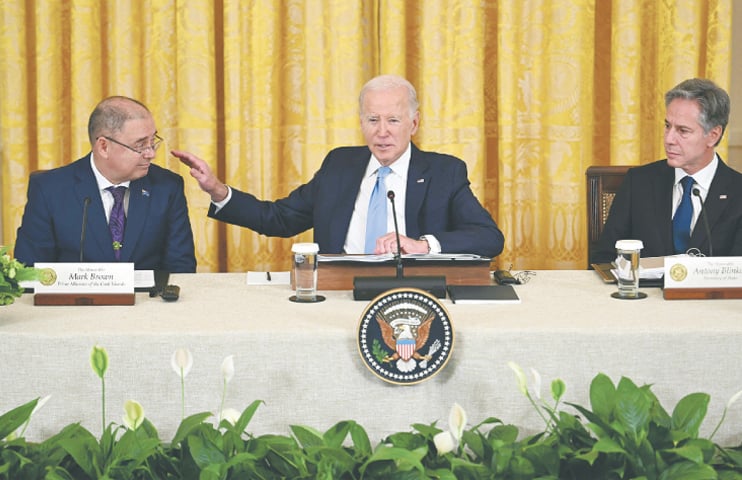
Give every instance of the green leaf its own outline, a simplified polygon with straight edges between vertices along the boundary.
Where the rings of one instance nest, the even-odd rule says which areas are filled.
[[[427,452],[427,448],[421,448],[410,450],[404,448],[390,447],[384,445],[380,445],[366,462],[361,467],[361,472],[364,472],[372,463],[384,461],[393,461],[400,471],[416,470],[420,472],[425,471],[421,461]]]
[[[304,426],[292,425],[290,428],[300,445],[306,448],[324,446],[324,441],[322,435],[319,431],[313,428]]]
[[[29,419],[39,399],[37,398],[29,402],[13,409],[0,416],[0,441],[4,439],[9,435],[15,431]]]
[[[620,381],[616,390],[616,416],[635,442],[638,445],[648,433],[650,415],[651,403],[648,397],[643,390],[639,388],[629,379],[623,377]]]
[[[92,478],[98,478],[101,476],[99,459],[97,457],[101,456],[101,449],[95,437],[88,431],[78,424],[72,424],[65,428],[61,433],[63,434],[58,441],[59,446],[65,450],[73,459],[79,468]]]
[[[710,466],[705,464],[701,465],[689,462],[683,462],[671,465],[670,467],[661,473],[658,480],[717,480],[717,472]]]
[[[173,445],[178,445],[189,435],[191,431],[199,426],[208,418],[213,415],[209,412],[202,412],[190,416],[186,418],[181,422],[171,443]]]
[[[326,431],[324,435],[323,434],[324,445],[331,448],[340,448],[347,437],[352,422],[348,421],[341,421]]]
[[[192,457],[195,463],[202,469],[214,464],[222,464],[226,463],[226,458],[222,451],[215,445],[201,436],[197,435],[190,435],[187,439],[188,446]]]
[[[707,393],[694,393],[686,396],[679,401],[672,414],[672,428],[686,432],[693,438],[697,438],[700,427],[706,415],[710,397]]]
[[[607,375],[600,373],[592,380],[590,387],[590,401],[593,412],[605,423],[610,424],[612,413],[615,407],[616,390],[613,383]]]
[[[594,451],[605,453],[618,453],[627,454],[624,448],[618,443],[610,438],[606,437],[598,440],[592,447]]]
[[[356,449],[359,455],[366,457],[370,455],[372,451],[372,449],[369,437],[367,433],[363,427],[354,422],[353,423],[350,429],[351,438]]]
[[[234,427],[235,431],[240,432],[244,432],[257,410],[257,409],[261,403],[265,403],[261,400],[255,400],[243,411],[239,419],[236,423]]]

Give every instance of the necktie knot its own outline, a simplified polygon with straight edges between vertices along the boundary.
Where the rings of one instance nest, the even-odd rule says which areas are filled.
[[[683,193],[684,197],[685,195],[690,196],[691,192],[691,188],[694,184],[694,180],[692,176],[686,176],[681,180],[680,184],[681,182],[683,189]]]
[[[390,167],[386,166],[381,166],[377,171],[377,182],[379,181],[383,181],[386,176],[392,171]]]
[[[114,204],[121,202],[123,202],[123,200],[127,187],[123,186],[114,187],[110,186],[105,189],[111,193],[114,199]]]

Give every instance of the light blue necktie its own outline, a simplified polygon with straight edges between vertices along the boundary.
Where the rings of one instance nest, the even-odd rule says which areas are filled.
[[[376,181],[370,200],[368,210],[366,229],[365,253],[370,254],[374,253],[377,238],[387,233],[387,206],[386,189],[384,179],[391,171],[391,167],[383,166],[378,169]]]
[[[693,214],[693,207],[691,197],[691,192],[694,181],[691,176],[685,176],[681,181],[683,191],[681,201],[673,218],[673,233],[674,253],[679,254],[686,253],[690,242],[691,228],[691,222]]]

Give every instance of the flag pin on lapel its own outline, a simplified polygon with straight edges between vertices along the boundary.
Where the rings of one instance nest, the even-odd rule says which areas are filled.
[[[719,197],[720,200],[725,200],[727,199],[727,195],[725,194],[721,194]]]
[[[150,192],[148,190],[144,189],[143,188],[141,192],[144,197],[148,197],[150,196]]]
[[[424,183],[425,179],[423,178],[419,178],[421,179],[417,179],[416,183]]]

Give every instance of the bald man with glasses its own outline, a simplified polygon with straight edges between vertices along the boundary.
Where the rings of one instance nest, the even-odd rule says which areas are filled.
[[[16,258],[29,265],[39,262],[133,262],[137,270],[164,270],[175,273],[196,272],[193,236],[184,191],[184,179],[175,173],[152,163],[163,140],[157,134],[154,119],[145,105],[129,97],[115,96],[104,99],[96,106],[89,119],[88,133],[92,148],[88,155],[66,166],[32,174],[28,186],[28,198],[14,248]]]

